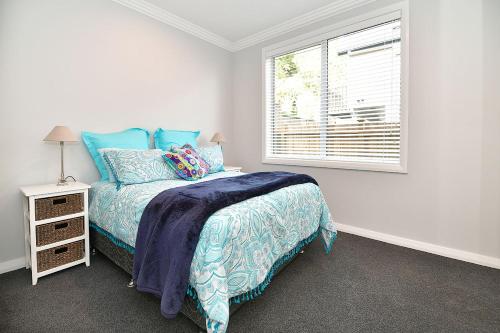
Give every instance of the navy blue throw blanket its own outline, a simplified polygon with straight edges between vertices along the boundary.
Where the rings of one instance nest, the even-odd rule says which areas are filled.
[[[212,214],[227,206],[289,186],[306,183],[318,184],[313,178],[307,175],[284,172],[260,172],[234,177],[217,179],[176,188],[165,190],[152,199],[146,207],[141,218],[136,241],[133,274],[138,290],[154,294],[161,298],[161,313],[168,318],[174,318],[181,308],[185,297],[189,281],[190,267],[201,232],[205,223]]]

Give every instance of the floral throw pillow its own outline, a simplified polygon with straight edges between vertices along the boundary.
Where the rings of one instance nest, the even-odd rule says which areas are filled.
[[[201,160],[197,158],[192,154],[187,154],[188,151],[192,153],[192,150],[176,149],[175,148],[176,152],[168,152],[163,155],[164,160],[171,169],[175,171],[177,175],[183,179],[190,181],[200,179],[208,174],[208,168],[202,166]]]
[[[204,158],[202,158],[198,151],[189,144],[186,144],[181,147],[175,146],[172,147],[171,151],[177,153],[184,153],[193,157],[197,159],[200,166],[207,174],[210,170],[210,166]]]

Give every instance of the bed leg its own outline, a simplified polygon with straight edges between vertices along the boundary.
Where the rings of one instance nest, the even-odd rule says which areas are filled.
[[[135,286],[134,280],[132,278],[127,285],[128,288],[134,288]]]

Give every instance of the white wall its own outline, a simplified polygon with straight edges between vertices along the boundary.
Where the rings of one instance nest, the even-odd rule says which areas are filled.
[[[485,245],[490,247],[490,251],[500,258],[500,93],[500,40],[499,36],[500,28],[500,0],[483,0],[483,7],[483,98],[481,162],[480,205],[480,218],[477,224],[478,233]]]
[[[47,1],[1,0],[0,5],[0,144],[2,156],[0,178],[0,263],[24,256],[21,198],[18,186],[56,181],[59,170],[59,146],[41,142],[54,125],[65,124],[79,135],[80,131],[110,132],[132,127],[142,127],[152,130],[158,127],[202,130],[202,141],[208,141],[215,130],[223,132],[227,137],[226,155],[230,155],[232,135],[232,55],[228,52],[108,0],[53,0]],[[89,183],[97,179],[97,172],[84,146],[80,144],[66,146],[66,173]]]
[[[234,62],[234,120],[235,144],[238,148],[237,160],[249,171],[280,169],[311,174],[317,179],[338,223],[500,259],[500,113],[498,91],[499,84],[498,61],[500,57],[498,31],[499,1],[461,0],[410,0],[410,94],[408,174],[399,174],[319,168],[266,165],[261,163],[261,83],[261,48],[272,44],[397,1],[380,0],[368,6],[237,53]]]
[[[396,1],[382,0],[251,48],[232,54],[112,2],[100,0],[75,1],[65,0],[29,1],[25,0],[0,0],[0,143],[2,158],[0,165],[0,264],[24,256],[20,185],[54,182],[58,174],[58,147],[40,141],[55,124],[66,124],[76,132],[83,130],[106,132],[140,126],[153,130],[159,126],[183,129],[202,129],[204,142],[215,131],[222,131],[230,140],[224,151],[229,162],[243,165],[247,171],[280,169],[308,173],[317,178],[337,221],[347,225],[493,257],[500,258],[500,100],[498,93],[500,74],[500,38],[500,2],[496,0],[410,0],[410,101],[408,174],[402,174],[266,165],[261,164],[261,48],[266,46]],[[97,179],[97,171],[82,144],[67,146],[66,172],[88,182]]]

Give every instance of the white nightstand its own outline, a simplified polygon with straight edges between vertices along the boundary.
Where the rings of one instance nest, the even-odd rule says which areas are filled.
[[[227,171],[241,172],[242,171],[242,167],[234,166],[224,166],[224,170]]]
[[[36,285],[38,278],[84,262],[88,266],[90,265],[89,246],[88,201],[88,191],[90,185],[78,182],[69,182],[66,186],[58,186],[54,184],[22,187],[21,191],[24,195],[23,201],[25,236],[26,268],[32,267],[32,284]]]

